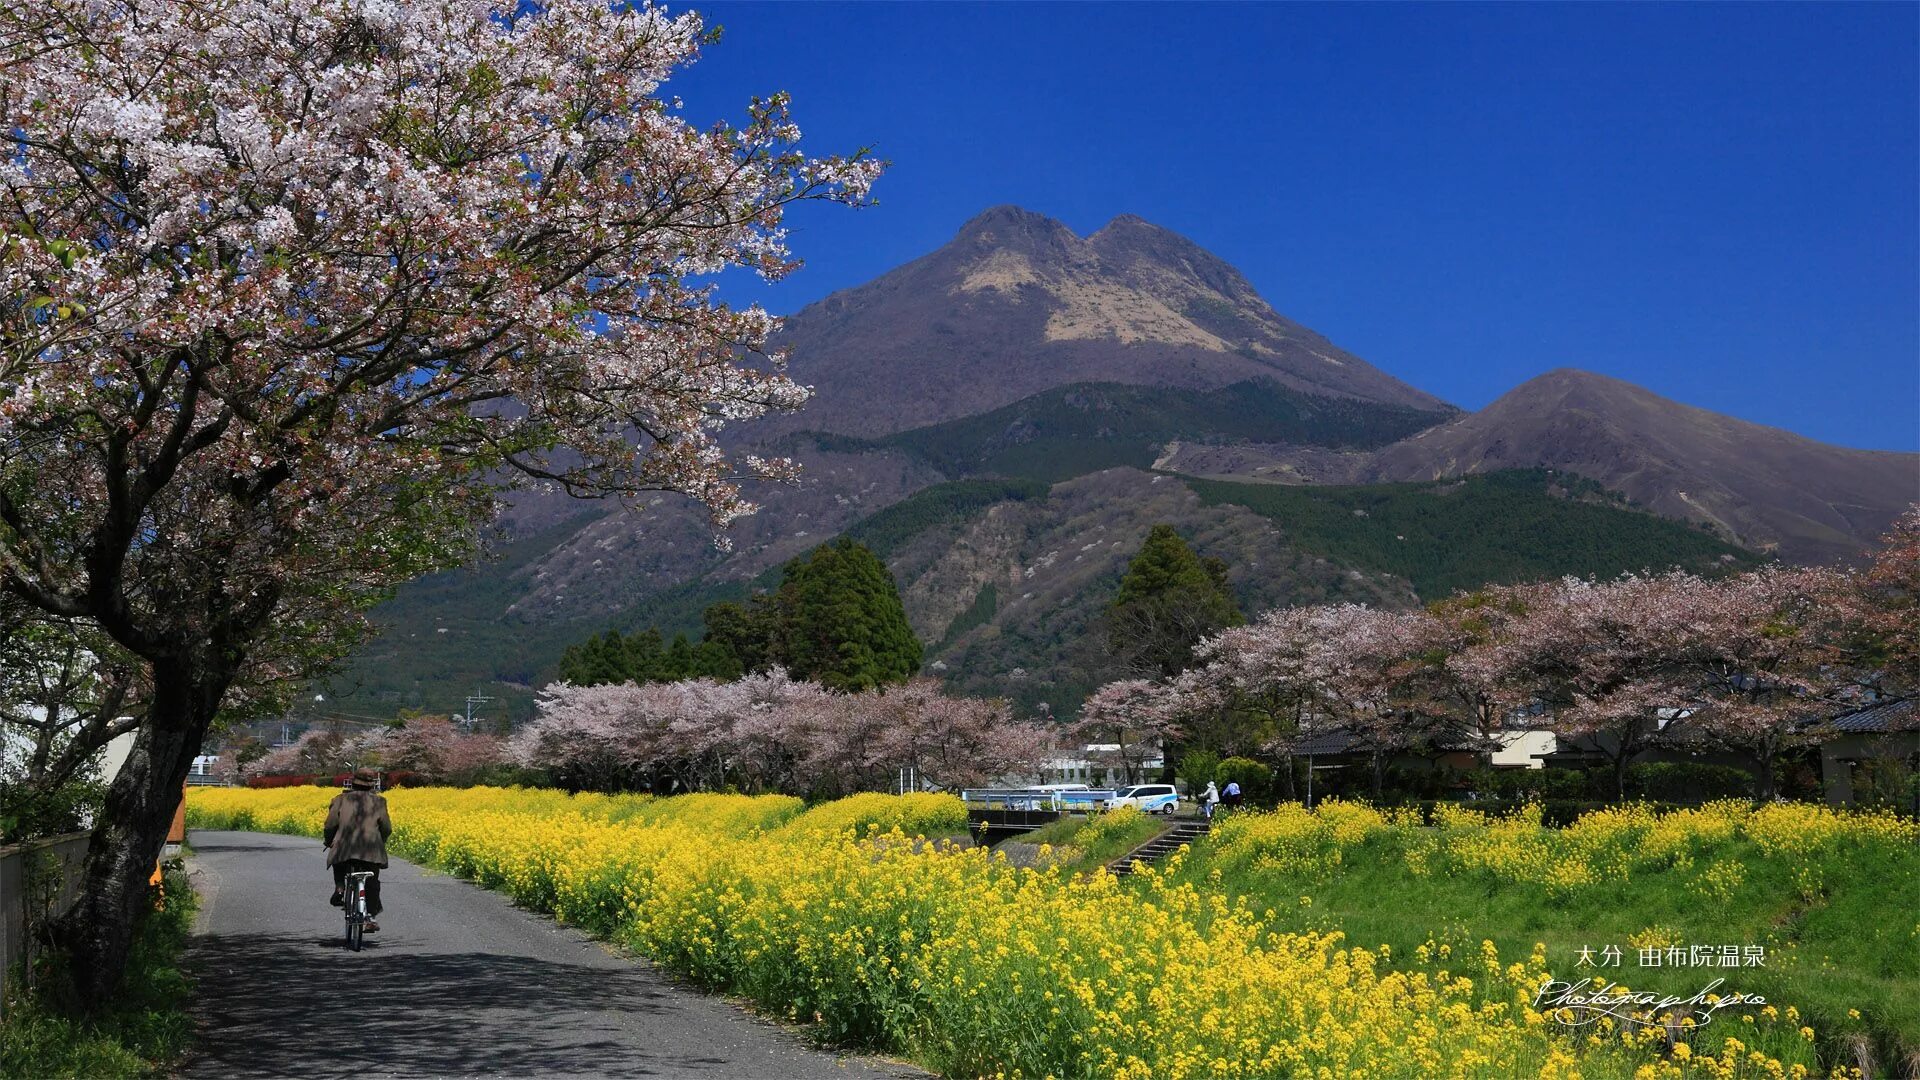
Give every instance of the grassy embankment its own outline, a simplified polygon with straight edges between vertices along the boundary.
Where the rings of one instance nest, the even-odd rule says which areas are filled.
[[[1091,872],[1130,852],[1160,833],[1167,823],[1130,807],[1103,814],[1064,817],[1037,830],[1018,837],[1019,842],[1047,846],[1047,862],[1075,872]]]
[[[66,975],[57,959],[49,959],[35,975],[33,993],[12,991],[0,1027],[0,1077],[62,1077],[113,1078],[164,1075],[189,1047],[192,1023],[186,1011],[190,986],[179,965],[197,903],[182,871],[169,867],[159,905],[144,916],[137,931],[123,987],[113,1001],[90,1017],[78,1018]]]
[[[1555,973],[1606,975],[1632,987],[1691,993],[1720,976],[1728,989],[1761,993],[1782,1011],[1791,1003],[1820,1034],[1828,1060],[1856,1061],[1864,1048],[1881,1069],[1900,1075],[1920,1061],[1920,860],[1915,827],[1886,818],[1843,816],[1803,807],[1767,807],[1757,813],[1731,802],[1659,817],[1633,806],[1584,816],[1570,829],[1541,828],[1536,816],[1489,820],[1467,811],[1451,811],[1433,828],[1398,822],[1361,807],[1328,804],[1320,814],[1294,809],[1222,820],[1179,869],[1177,879],[1203,883],[1268,910],[1275,929],[1300,932],[1341,931],[1351,943],[1412,960],[1422,945],[1446,943],[1455,955],[1489,937],[1504,955],[1543,942]],[[1732,968],[1682,966],[1640,967],[1642,947],[1757,946],[1765,950],[1764,966]],[[1583,945],[1598,953],[1611,944],[1624,953],[1619,967],[1576,967]]]

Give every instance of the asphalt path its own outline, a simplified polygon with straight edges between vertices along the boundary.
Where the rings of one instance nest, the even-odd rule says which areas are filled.
[[[889,1061],[829,1054],[809,1048],[797,1034],[718,999],[679,986],[655,969],[468,883],[397,861],[383,876],[382,928],[358,954],[344,950],[341,913],[326,902],[332,884],[317,840],[276,835],[195,830],[190,868],[202,903],[187,963],[196,980],[194,1010],[200,1032],[183,1074],[190,1077],[455,1076],[572,1076],[846,1080],[926,1075]]]

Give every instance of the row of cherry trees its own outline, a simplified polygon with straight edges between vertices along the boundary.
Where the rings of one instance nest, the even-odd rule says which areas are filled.
[[[948,790],[981,785],[1001,777],[1034,775],[1053,747],[1050,728],[1015,720],[1004,701],[947,696],[933,679],[917,679],[876,691],[837,693],[777,670],[725,683],[700,678],[669,683],[547,687],[536,719],[516,732],[507,749],[513,763],[547,771],[560,784],[574,789],[737,790],[826,796],[892,787],[908,767],[919,780]]]
[[[504,740],[495,735],[465,732],[455,722],[436,716],[409,717],[399,724],[355,732],[323,727],[311,728],[298,739],[242,765],[230,754],[221,756],[214,769],[224,779],[240,781],[256,776],[303,776],[335,774],[363,767],[410,774],[417,779],[435,782],[461,782],[475,779],[504,760]]]
[[[1916,685],[1915,599],[1920,589],[1920,507],[1903,517],[1870,570],[1858,573],[1828,569],[1771,567],[1713,580],[1679,572],[1491,587],[1413,611],[1386,611],[1353,604],[1281,609],[1207,639],[1196,650],[1198,665],[1166,681],[1127,680],[1102,687],[1084,708],[1080,727],[1088,735],[1144,741],[1180,739],[1213,749],[1288,757],[1305,739],[1337,729],[1372,760],[1377,793],[1386,761],[1397,752],[1441,744],[1491,750],[1507,725],[1528,715],[1568,738],[1585,739],[1610,758],[1617,792],[1633,757],[1655,747],[1735,753],[1750,764],[1759,798],[1772,797],[1781,753],[1806,738],[1809,721]]]

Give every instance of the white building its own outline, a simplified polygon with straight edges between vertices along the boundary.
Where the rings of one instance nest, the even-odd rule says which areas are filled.
[[[1055,758],[1042,763],[1043,784],[1119,782],[1124,780],[1125,767],[1120,760],[1120,745],[1116,743],[1086,744],[1079,755]],[[1157,747],[1143,751],[1147,758],[1136,767],[1141,776],[1158,773],[1165,765],[1163,751]]]

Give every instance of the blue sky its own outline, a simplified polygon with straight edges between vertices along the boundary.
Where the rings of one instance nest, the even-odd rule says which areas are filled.
[[[1275,308],[1402,379],[1471,409],[1540,372],[1565,365],[1611,374],[1687,402],[1848,446],[1920,450],[1920,5],[1761,5],[747,4],[700,5],[726,38],[672,85],[696,122],[737,115],[751,94],[789,90],[809,147],[823,153],[870,144],[894,163],[870,211],[805,206],[790,219],[805,270],[774,288],[729,281],[726,295],[786,312],[938,247],[978,210],[1008,202],[1056,217],[1083,234],[1128,211],[1185,234],[1240,268]]]

